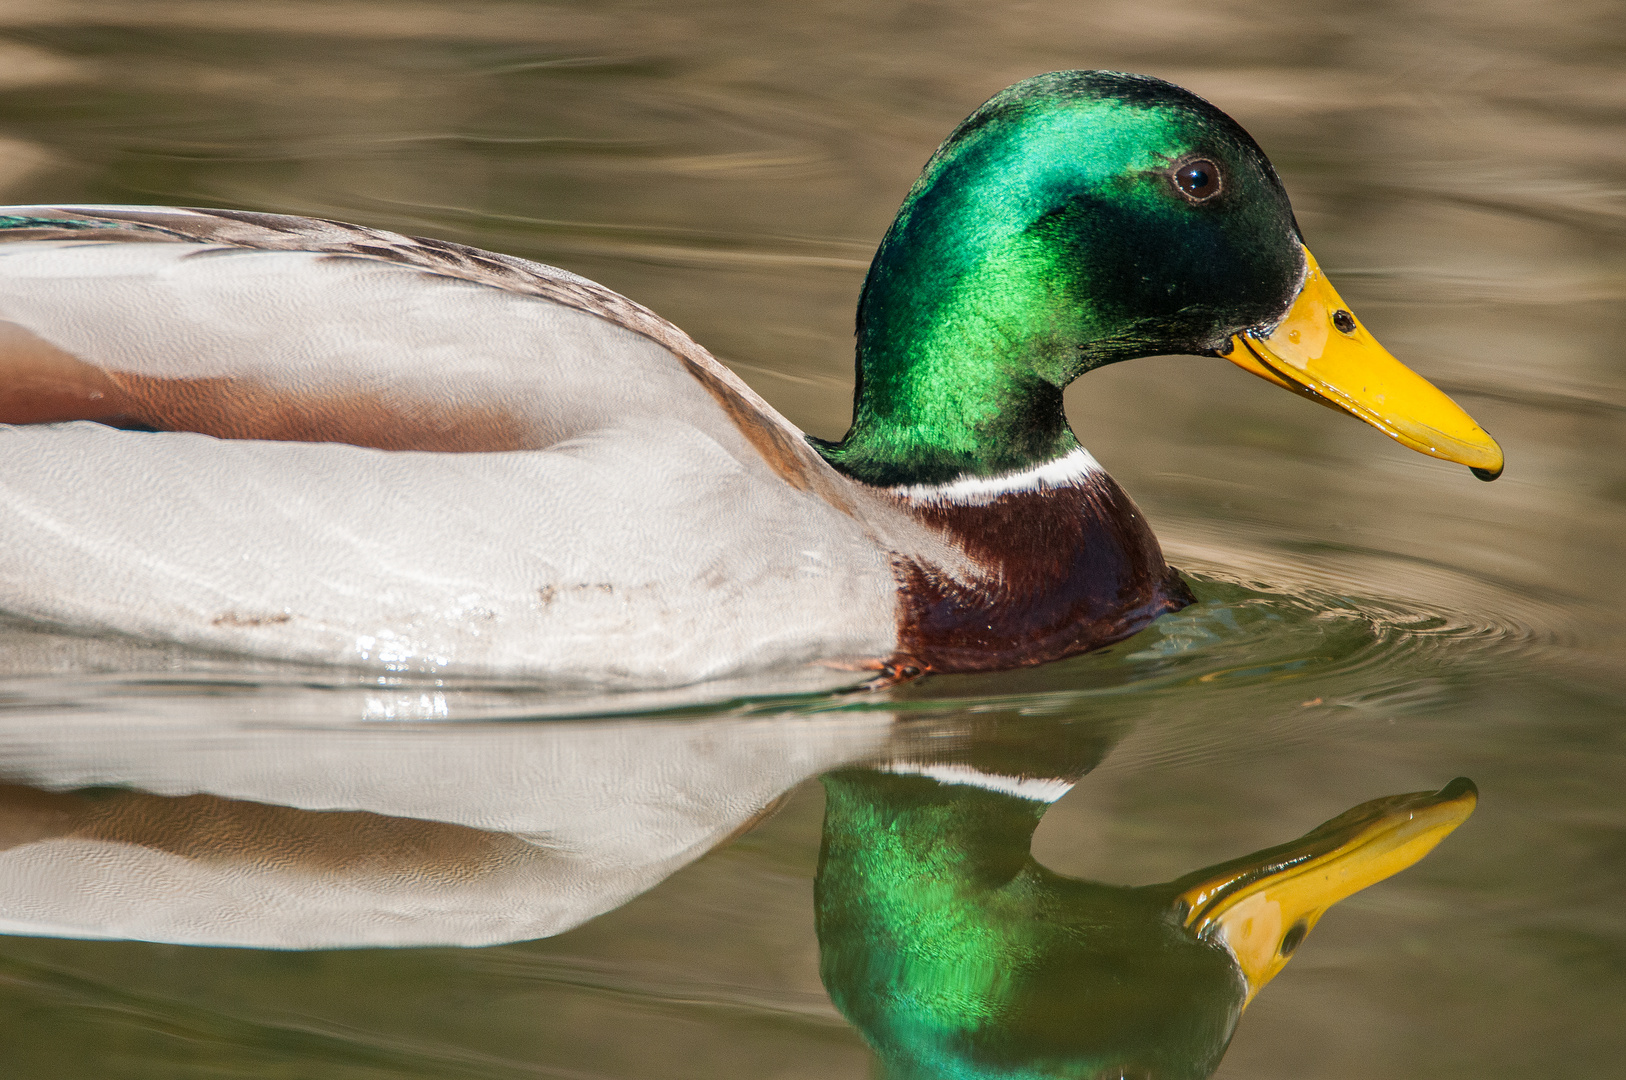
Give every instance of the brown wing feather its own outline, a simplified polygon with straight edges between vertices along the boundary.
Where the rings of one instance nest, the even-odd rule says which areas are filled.
[[[388,450],[479,452],[537,449],[542,445],[526,422],[499,409],[453,407],[424,398],[356,392],[304,393],[246,378],[169,379],[102,370],[75,357],[14,324],[0,321],[0,424],[31,424],[89,420],[116,426],[195,432],[220,438],[342,443]]]
[[[0,321],[0,423],[27,424],[80,420],[115,421],[130,417],[131,404],[124,393],[102,370],[85,363],[13,323]]]

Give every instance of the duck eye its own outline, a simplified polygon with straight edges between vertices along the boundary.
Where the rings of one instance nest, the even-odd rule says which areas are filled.
[[[1173,182],[1183,195],[1195,202],[1205,201],[1220,193],[1222,182],[1219,167],[1212,161],[1205,159],[1196,159],[1181,165],[1173,174]]]

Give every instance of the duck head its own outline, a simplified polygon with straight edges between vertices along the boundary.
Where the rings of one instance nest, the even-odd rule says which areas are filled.
[[[942,483],[966,476],[995,476],[1054,459],[1078,447],[1062,410],[1062,389],[1078,375],[1104,364],[1148,355],[1188,353],[1222,356],[1267,380],[1363,419],[1415,450],[1468,465],[1486,479],[1501,472],[1502,451],[1459,407],[1381,348],[1332,290],[1305,248],[1283,185],[1261,149],[1239,125],[1203,99],[1157,78],[1111,72],[1071,71],[1036,76],[1000,92],[960,125],[929,161],[875,255],[861,298],[857,326],[858,374],[853,425],[841,443],[818,445],[835,466],[870,484]]]
[[[1396,796],[1360,805],[1297,840],[1151,887],[1121,887],[1062,877],[1036,864],[1028,849],[1046,803],[1033,784],[991,783],[967,771],[947,782],[928,775],[846,770],[825,777],[828,805],[815,897],[823,980],[835,1004],[874,1046],[891,1080],[1037,1080],[1041,1077],[1092,1080],[1201,1078],[1216,1069],[1245,1006],[1288,961],[1328,906],[1416,862],[1471,813],[1477,797],[1471,782],[1461,778],[1440,791]]]

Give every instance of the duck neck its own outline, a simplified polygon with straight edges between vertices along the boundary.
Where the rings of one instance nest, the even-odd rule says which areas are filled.
[[[1009,156],[1007,146],[960,147],[951,159],[930,164],[877,251],[860,298],[857,328],[857,379],[852,426],[840,443],[818,445],[835,467],[865,482],[882,486],[935,484],[1016,472],[1064,456],[1079,447],[1065,417],[1062,390],[1078,375],[1110,357],[1100,346],[1114,337],[1081,281],[1071,210],[1034,217],[1007,204],[1037,201],[1056,178]]]
[[[1076,316],[1065,316],[1046,300],[1044,261],[1037,252],[1023,251],[987,261],[953,283],[892,259],[878,258],[860,307],[854,416],[851,428],[839,445],[821,447],[833,464],[856,478],[875,485],[934,484],[1013,473],[1066,455],[1079,447],[1064,413],[1063,388],[1083,368]]]
[[[1047,803],[960,784],[942,784],[926,777],[853,769],[825,775],[826,813],[815,891],[816,927],[821,949],[821,976],[835,1004],[887,1057],[900,1050],[905,1058],[942,1043],[978,1020],[981,1003],[1001,996],[1000,975],[1010,970],[1022,918],[1000,918],[991,908],[1012,884],[1033,872],[1030,842]],[[1020,910],[1029,890],[1019,889],[1011,902]]]
[[[1028,866],[1032,835],[1049,804],[1071,786],[1067,781],[1027,781],[1034,790],[1021,792],[1019,778],[985,777],[973,769],[962,769],[966,777],[944,782],[930,775],[853,769],[829,773],[823,779],[827,799],[820,878],[827,895],[831,887],[847,901],[895,910],[930,907],[949,896],[1000,887]]]

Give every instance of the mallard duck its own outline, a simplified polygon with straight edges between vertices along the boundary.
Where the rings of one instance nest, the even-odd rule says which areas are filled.
[[[932,156],[878,249],[859,300],[854,421],[838,443],[806,437],[686,334],[638,304],[565,270],[452,244],[326,221],[227,210],[39,205],[0,210],[0,609],[40,623],[285,659],[439,672],[490,672],[596,684],[674,685],[813,662],[886,679],[1037,664],[1116,642],[1193,599],[1133,502],[1079,443],[1063,415],[1062,388],[1093,367],[1157,353],[1210,354],[1370,423],[1408,446],[1494,477],[1502,451],[1459,407],[1381,348],[1328,284],[1305,247],[1279,178],[1255,142],[1228,116],[1188,91],[1147,76],[1080,71],[1043,74],[1003,90],[971,115]]]
[[[240,724],[179,708],[171,698],[137,710],[7,710],[0,739],[0,934],[146,940],[184,944],[286,949],[435,945],[480,946],[556,935],[624,904],[761,819],[797,784],[827,769],[888,757],[894,717],[872,710],[797,717],[704,717],[680,723],[644,717],[514,723],[308,725]]]
[[[1069,787],[1067,780],[895,765],[888,771],[849,769],[826,775],[826,819],[815,893],[822,977],[834,1003],[873,1045],[890,1080],[1150,1077],[1197,1080],[1216,1069],[1246,1005],[1284,967],[1328,907],[1414,864],[1471,814],[1478,798],[1472,782],[1460,777],[1441,790],[1377,799],[1353,808],[1291,842],[1188,874],[1170,883],[1134,888],[1063,878],[1034,862],[1030,838],[1049,803]]]

